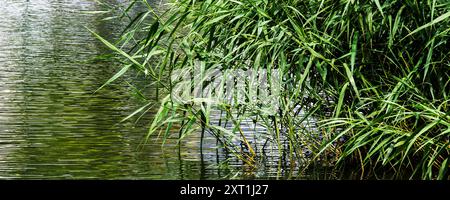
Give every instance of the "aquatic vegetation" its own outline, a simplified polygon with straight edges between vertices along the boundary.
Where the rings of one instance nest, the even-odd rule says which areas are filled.
[[[114,45],[98,36],[102,42],[123,57],[125,65],[109,82],[131,69],[145,74],[161,89],[157,91],[161,98],[159,111],[150,125],[147,137],[153,134],[161,134],[163,139],[170,137],[169,128],[179,126],[179,140],[199,130],[202,135],[208,132],[216,137],[219,145],[225,148],[247,165],[250,171],[257,169],[267,153],[257,147],[260,142],[274,144],[271,154],[280,155],[279,168],[296,168],[303,171],[315,166],[339,166],[358,170],[362,178],[377,177],[378,172],[388,172],[398,179],[449,179],[450,123],[449,97],[450,87],[450,2],[443,0],[418,1],[414,0],[371,1],[349,0],[334,1],[328,0],[282,0],[278,1],[260,0],[184,0],[171,2],[163,11],[157,11],[145,1],[135,1],[129,6],[140,6],[148,9],[134,17],[120,40]],[[265,132],[253,131],[251,135],[243,133],[261,126]]]

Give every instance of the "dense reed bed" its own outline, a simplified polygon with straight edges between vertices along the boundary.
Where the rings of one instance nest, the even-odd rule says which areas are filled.
[[[150,126],[148,135],[159,134],[166,138],[170,137],[169,128],[179,126],[179,139],[198,131],[211,133],[219,140],[218,144],[231,152],[251,169],[257,169],[264,155],[243,131],[242,123],[248,121],[265,128],[265,133],[253,133],[276,145],[276,153],[288,160],[290,167],[303,171],[315,166],[329,165],[358,171],[361,178],[377,177],[378,172],[391,173],[395,179],[449,179],[450,123],[450,2],[446,0],[373,0],[369,1],[355,0],[304,0],[182,0],[169,2],[164,11],[157,11],[145,1],[136,1],[129,6],[140,6],[147,9],[133,18],[120,40],[114,45],[97,36],[123,59],[124,66],[110,82],[132,68],[136,72],[145,74],[162,89],[158,91],[161,98],[160,109]],[[249,76],[233,77],[226,81],[215,81],[218,77],[206,74],[213,69],[223,74],[231,70],[245,72],[253,70],[266,72],[264,79],[254,79]],[[231,83],[243,82],[229,97],[224,86]],[[200,82],[200,93],[179,98],[179,91],[194,91]],[[176,77],[182,72],[192,75],[189,83]],[[130,116],[146,111],[145,106]],[[267,88],[254,87],[263,83],[267,83]],[[175,90],[180,85],[187,86],[182,90]],[[266,95],[261,95],[264,91],[271,91]]]

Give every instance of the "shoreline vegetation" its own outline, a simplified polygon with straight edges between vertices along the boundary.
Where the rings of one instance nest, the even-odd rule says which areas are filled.
[[[393,179],[450,179],[449,167],[450,135],[450,2],[443,0],[418,1],[414,0],[371,1],[351,0],[332,1],[328,0],[285,0],[281,1],[259,0],[190,0],[172,1],[166,5],[164,11],[158,11],[145,0],[134,0],[126,11],[133,7],[139,6],[144,10],[132,18],[119,40],[114,43],[92,33],[117,54],[124,64],[121,70],[104,85],[112,82],[125,73],[144,73],[157,87],[160,107],[149,127],[146,139],[157,133],[163,141],[174,136],[170,129],[179,126],[177,136],[180,140],[194,133],[210,133],[218,140],[217,145],[242,161],[248,171],[255,171],[268,155],[279,157],[278,169],[289,168],[304,172],[316,166],[324,166],[355,171],[360,179],[374,178],[383,173],[391,174]],[[152,105],[147,104],[125,119],[144,113]],[[252,130],[244,124],[262,128],[264,133]],[[253,71],[253,75],[241,75]]]

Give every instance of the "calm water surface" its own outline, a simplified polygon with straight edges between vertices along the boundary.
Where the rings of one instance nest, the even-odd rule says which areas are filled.
[[[107,9],[93,0],[0,0],[0,178],[17,179],[69,179],[73,178],[132,179],[185,179],[216,178],[218,173],[208,166],[212,164],[212,156],[200,156],[196,137],[182,145],[182,154],[174,145],[170,145],[163,151],[159,142],[149,142],[143,149],[140,145],[146,132],[147,123],[151,116],[145,116],[141,123],[130,122],[118,124],[118,122],[143,104],[133,95],[133,91],[124,81],[120,81],[94,94],[93,92],[117,71],[117,66],[94,58],[105,53],[104,45],[98,42],[87,30],[85,26],[110,39],[124,28],[124,23],[101,20],[115,13],[91,13]],[[128,2],[109,0],[110,4],[120,6]]]

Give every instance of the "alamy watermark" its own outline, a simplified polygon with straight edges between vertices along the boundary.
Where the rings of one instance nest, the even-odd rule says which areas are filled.
[[[206,68],[205,65],[200,64],[195,67],[184,69],[174,70],[171,75],[171,80],[173,85],[172,96],[172,100],[180,104],[188,104],[205,103],[211,105],[226,104],[234,106],[243,105],[252,107],[253,106],[259,107],[268,112],[276,112],[279,104],[279,100],[281,89],[281,75],[278,69],[269,70],[265,69],[224,69],[217,67]]]

